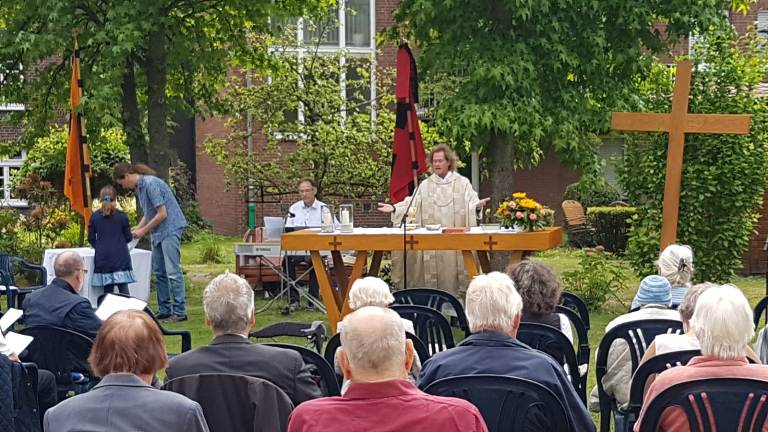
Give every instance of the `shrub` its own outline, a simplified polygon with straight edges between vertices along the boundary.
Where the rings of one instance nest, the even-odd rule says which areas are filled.
[[[10,208],[0,208],[0,252],[16,255],[20,253],[21,249],[20,244],[21,240],[20,219],[20,215],[17,210]]]
[[[584,178],[578,182],[568,185],[564,194],[563,200],[574,200],[580,202],[583,207],[587,208],[595,206],[604,206],[609,205],[621,199],[621,195],[616,189],[601,178],[592,179]]]
[[[222,241],[220,237],[208,234],[208,235],[200,236],[199,245],[199,262],[202,264],[216,264],[224,262],[223,253],[220,242]]]
[[[755,96],[759,85],[768,71],[768,52],[761,47],[753,34],[738,39],[729,25],[721,29],[711,29],[706,34],[706,43],[694,49],[694,70],[689,111],[696,113],[746,113],[752,115],[750,135],[723,135],[693,134],[686,136],[685,152],[679,205],[678,242],[691,245],[695,253],[696,281],[727,282],[742,265],[741,257],[753,235],[768,178],[765,173],[768,168],[768,100]],[[638,210],[631,227],[627,256],[637,273],[648,274],[654,272],[653,264],[659,253],[659,238],[662,221],[662,206],[668,139],[666,134],[642,134],[642,136],[628,136],[624,159],[618,170],[621,184]],[[669,112],[673,85],[672,71],[659,63],[640,87],[638,95],[644,111]],[[706,68],[696,66],[706,63]]]
[[[197,199],[197,195],[191,173],[183,162],[177,162],[177,164],[171,168],[169,178],[169,185],[173,190],[182,211],[187,221],[188,226],[183,235],[182,241],[186,242],[190,241],[200,234],[209,231],[213,226],[201,216]]]
[[[561,279],[566,290],[575,294],[582,298],[590,310],[602,309],[609,296],[621,302],[618,293],[627,288],[624,271],[620,262],[602,247],[582,249],[579,270],[564,272]]]
[[[628,241],[628,233],[632,217],[637,213],[635,207],[591,207],[587,209],[587,216],[590,224],[595,230],[593,237],[596,244],[604,246],[606,250],[615,253],[622,253],[626,250]]]

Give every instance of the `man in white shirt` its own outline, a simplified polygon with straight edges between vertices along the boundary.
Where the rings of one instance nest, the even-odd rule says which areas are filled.
[[[285,227],[320,227],[321,223],[321,207],[325,204],[316,199],[317,189],[313,180],[308,178],[300,180],[298,186],[298,190],[301,200],[293,204],[289,209]],[[309,256],[287,256],[287,270],[291,279],[296,280],[296,265],[300,263],[305,263],[311,266],[312,262]],[[298,291],[292,287],[289,290],[290,299],[289,306],[282,312],[286,314],[294,311],[300,307],[300,300]],[[309,294],[316,299],[319,299],[319,287],[314,269],[310,271]],[[311,303],[307,305],[307,310],[316,310]]]

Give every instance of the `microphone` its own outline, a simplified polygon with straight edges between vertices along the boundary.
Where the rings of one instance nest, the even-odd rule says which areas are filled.
[[[400,225],[403,229],[403,288],[408,290],[407,281],[407,227],[406,222],[409,211],[418,192],[421,182],[417,182],[416,186],[412,194],[407,207],[401,219]]]
[[[401,219],[400,226],[402,227],[405,225],[409,211],[411,207],[419,189],[421,182],[418,182],[411,196],[411,198]]]
[[[294,218],[297,216],[294,213],[289,210],[288,213],[288,217],[290,218]]]

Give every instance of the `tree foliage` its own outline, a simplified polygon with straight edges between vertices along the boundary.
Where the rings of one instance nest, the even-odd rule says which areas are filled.
[[[27,146],[46,133],[50,121],[59,121],[67,108],[69,85],[69,60],[73,47],[71,31],[78,29],[85,91],[82,107],[94,131],[120,125],[125,131],[134,161],[150,162],[163,177],[173,156],[168,148],[168,125],[173,114],[180,111],[191,113],[206,112],[212,106],[233,64],[259,64],[267,56],[265,51],[253,50],[262,47],[245,43],[251,33],[268,32],[270,16],[297,15],[326,7],[333,0],[186,0],[113,0],[109,2],[93,2],[82,0],[3,0],[0,5],[0,102],[23,102],[28,109],[8,119],[14,122],[22,121]]]
[[[396,14],[397,27],[389,35],[397,38],[406,37],[414,41],[419,50],[419,61],[429,80],[451,80],[439,98],[435,118],[442,132],[453,139],[468,141],[483,149],[488,161],[494,198],[503,196],[511,191],[511,170],[516,167],[536,165],[550,148],[567,164],[585,174],[597,173],[596,133],[607,129],[610,110],[625,108],[632,98],[629,89],[634,78],[647,72],[650,61],[646,53],[660,53],[697,26],[704,28],[723,19],[722,10],[735,6],[743,9],[750,2],[726,0],[507,0],[485,1],[463,0],[402,0]],[[664,24],[664,29],[657,28],[656,23]]]
[[[712,28],[706,33],[705,42],[694,47],[694,64],[689,113],[744,113],[753,115],[750,134],[745,136],[691,134],[686,136],[680,203],[680,217],[678,227],[678,242],[691,245],[695,252],[695,276],[698,281],[726,282],[741,266],[741,257],[753,235],[764,191],[768,183],[765,173],[768,166],[768,101],[756,95],[757,87],[768,73],[768,56],[753,34],[738,38],[733,28],[729,25]],[[635,269],[642,274],[654,272],[653,263],[658,255],[668,138],[666,134],[631,134],[625,147],[625,158],[619,170],[620,181],[631,202],[637,205],[638,212],[632,227],[628,255]],[[674,70],[656,63],[650,76],[638,84],[637,109],[645,111],[670,112]]]
[[[241,186],[251,185],[268,194],[295,193],[297,179],[312,177],[318,186],[318,195],[326,199],[380,196],[385,191],[388,183],[391,139],[394,126],[394,114],[387,107],[392,101],[392,70],[375,66],[376,99],[371,101],[371,57],[355,57],[348,52],[322,53],[315,48],[303,49],[304,55],[299,59],[294,30],[288,29],[286,37],[266,41],[270,46],[281,47],[274,52],[269,70],[251,70],[251,78],[255,85],[249,87],[242,78],[232,82],[224,99],[228,107],[230,134],[224,139],[209,139],[205,148],[224,168],[229,183]],[[249,155],[246,143],[248,132],[246,125],[247,113],[251,113],[253,122],[261,127],[254,131],[255,152]],[[342,92],[340,77],[344,77],[346,91]],[[264,138],[266,146],[258,145]]]

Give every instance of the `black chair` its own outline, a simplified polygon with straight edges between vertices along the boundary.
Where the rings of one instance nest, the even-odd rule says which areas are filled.
[[[755,307],[753,317],[756,330],[760,328],[760,321],[764,314],[766,314],[765,324],[762,326],[768,325],[768,314],[765,312],[768,311],[768,295],[759,301]]]
[[[471,334],[463,305],[456,297],[449,293],[441,290],[426,288],[413,288],[397,291],[393,293],[395,304],[412,305],[417,305],[426,306],[442,312],[444,305],[448,304],[452,306],[457,316],[458,327],[465,333],[465,338]]]
[[[413,322],[416,336],[427,346],[430,356],[440,352],[454,347],[455,345],[450,325],[445,317],[439,311],[425,306],[411,305],[393,305],[389,308],[398,313],[401,317],[409,320]]]
[[[578,314],[571,309],[558,305],[556,308],[556,312],[565,315],[571,323],[572,330],[576,332],[577,339],[576,346],[576,353],[577,361],[579,365],[589,364],[590,360],[590,354],[591,350],[588,335],[588,329]]]
[[[47,270],[41,265],[34,264],[26,261],[20,257],[4,253],[0,253],[0,284],[4,287],[7,298],[7,304],[8,308],[20,308],[25,296],[37,289],[43,288],[47,283]],[[33,281],[33,285],[26,287],[18,287],[15,272],[19,270],[38,274]]]
[[[648,380],[651,376],[662,372],[668,369],[682,365],[686,365],[693,357],[701,355],[701,350],[686,350],[682,351],[676,351],[660,354],[639,365],[632,378],[630,390],[629,410],[634,414],[636,419],[639,415],[640,411],[642,407],[645,387]]]
[[[319,380],[319,385],[324,396],[340,396],[340,387],[332,365],[327,362],[324,357],[316,352],[304,347],[298,345],[281,343],[263,343],[266,345],[293,350],[300,353],[305,363],[314,366]]]
[[[20,333],[34,338],[21,357],[24,362],[34,362],[38,368],[48,370],[56,376],[58,397],[61,402],[70,393],[79,394],[88,391],[97,381],[90,371],[87,360],[93,345],[93,340],[86,336],[70,330],[57,327],[41,326],[31,326],[18,331]],[[74,379],[75,374],[83,375],[81,379]]]
[[[180,338],[181,346],[181,352],[183,353],[192,349],[192,339],[191,332],[186,330],[170,330],[165,328],[155,315],[148,305],[143,311],[148,314],[158,326],[163,336],[178,337]],[[101,294],[97,299],[97,305],[101,305],[107,294]],[[131,298],[132,296],[120,293],[111,293],[111,295]],[[173,357],[177,353],[168,353],[169,357]]]
[[[669,407],[678,406],[687,418],[690,432],[717,431],[762,431],[768,414],[768,405],[765,400],[768,396],[768,381],[744,378],[712,378],[683,382],[672,386],[663,391],[650,401],[644,415],[639,432],[657,432],[663,412]]]
[[[438,380],[426,387],[425,392],[434,395],[460,398],[468,401],[477,407],[483,417],[490,432],[515,431],[570,431],[571,428],[563,405],[551,391],[542,385],[528,379],[494,375],[465,375]]]
[[[600,432],[609,432],[611,420],[616,414],[620,414],[625,420],[617,425],[616,431],[625,430],[631,420],[626,417],[631,413],[619,412],[615,399],[605,393],[602,382],[607,370],[607,359],[610,346],[615,340],[622,339],[628,344],[631,363],[632,374],[637,369],[639,361],[654,338],[659,334],[674,333],[683,334],[682,321],[663,319],[646,319],[619,324],[607,332],[599,344],[596,361],[596,376],[600,406]]]
[[[589,312],[585,302],[575,294],[563,291],[561,294],[560,305],[573,311],[580,317],[586,328],[588,331],[590,328],[590,321]]]
[[[335,358],[336,352],[341,345],[340,333],[338,333],[328,340],[323,357],[333,367],[335,373]],[[422,364],[429,359],[429,352],[426,346],[419,338],[410,332],[406,332],[406,338],[412,341],[414,348],[414,350]],[[343,381],[343,376],[335,374],[340,387]]]
[[[323,347],[326,335],[326,328],[322,321],[314,321],[310,324],[304,323],[284,322],[276,323],[255,331],[249,333],[249,338],[262,339],[272,339],[284,336],[306,338],[308,343],[314,346],[316,353],[323,353]]]
[[[201,405],[206,422],[211,432],[219,432],[264,430],[287,431],[288,418],[294,407],[288,396],[279,388],[267,380],[238,374],[199,374],[179,377],[165,383],[162,388],[185,396]]]
[[[517,334],[517,339],[531,347],[547,354],[564,367],[567,366],[568,373],[573,387],[586,407],[586,373],[583,378],[580,373],[576,356],[572,343],[568,339],[560,330],[551,326],[542,324],[522,322],[519,327]]]

